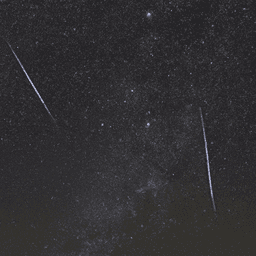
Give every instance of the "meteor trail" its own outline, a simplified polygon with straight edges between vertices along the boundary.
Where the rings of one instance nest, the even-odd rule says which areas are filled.
[[[17,56],[9,43],[9,42],[4,39],[8,45],[15,57],[22,69],[29,81],[39,98],[47,111],[50,116],[54,122],[55,123],[56,123],[56,119],[54,118],[46,105],[44,101],[40,95],[32,81],[26,71],[22,64]]]

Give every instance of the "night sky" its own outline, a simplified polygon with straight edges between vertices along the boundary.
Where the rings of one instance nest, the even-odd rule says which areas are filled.
[[[0,36],[0,153],[0,192],[1,254],[6,255],[165,255],[165,248],[181,255],[177,248],[192,249],[183,241],[181,229],[187,234],[205,231],[197,229],[197,220],[204,227],[214,225],[213,220],[233,219],[245,208],[241,220],[232,222],[232,227],[237,227],[255,211],[254,204],[256,123],[255,114],[255,46],[253,41],[254,11],[251,1],[188,1],[178,0],[139,1],[1,1]],[[217,210],[214,218],[208,182],[205,146],[199,107],[202,111],[210,160],[213,188]],[[174,233],[181,238],[176,249],[171,246],[172,241],[165,240],[147,250],[142,246],[156,240],[155,233],[171,237]],[[27,72],[56,122],[53,121],[35,92],[11,50],[8,42]],[[190,226],[178,226],[192,221],[195,231],[188,231]],[[222,240],[218,240],[226,254],[224,235]],[[165,212],[164,217],[159,212]]]

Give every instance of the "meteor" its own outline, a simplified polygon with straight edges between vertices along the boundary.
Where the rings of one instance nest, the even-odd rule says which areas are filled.
[[[45,108],[55,124],[56,124],[56,120],[52,115],[45,103],[35,86],[27,73],[24,67],[15,53],[8,41],[3,38],[4,40],[8,45],[15,57],[22,69],[30,83],[33,88],[41,101]]]

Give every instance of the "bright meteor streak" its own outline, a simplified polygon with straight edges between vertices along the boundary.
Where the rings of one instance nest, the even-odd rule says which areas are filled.
[[[50,116],[54,122],[55,124],[56,122],[55,118],[54,118],[46,105],[44,101],[40,95],[32,81],[26,71],[19,59],[12,48],[8,41],[5,40],[8,45],[10,48],[15,57],[22,69],[29,81],[39,98],[47,111]]]

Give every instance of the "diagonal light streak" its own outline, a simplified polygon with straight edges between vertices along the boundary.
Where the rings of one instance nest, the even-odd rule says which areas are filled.
[[[54,122],[55,124],[56,122],[56,120],[52,115],[45,103],[35,86],[27,73],[24,67],[15,53],[8,41],[5,40],[8,45],[10,48],[15,57],[22,69],[29,81],[39,98],[47,111],[50,116]]]

